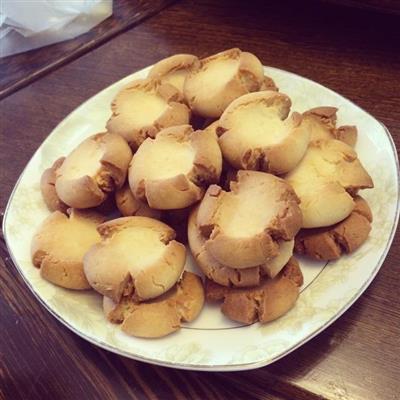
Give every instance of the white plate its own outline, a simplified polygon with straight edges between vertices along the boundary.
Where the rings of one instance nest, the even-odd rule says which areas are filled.
[[[108,322],[103,315],[100,296],[93,292],[77,292],[58,288],[40,278],[38,271],[30,262],[30,242],[35,229],[49,213],[41,198],[39,184],[41,173],[59,157],[66,154],[84,138],[92,134],[103,130],[110,113],[109,104],[120,88],[134,78],[146,77],[148,69],[137,72],[110,86],[77,108],[58,125],[33,156],[21,176],[10,198],[4,219],[3,229],[12,259],[30,289],[51,313],[70,329],[87,340],[101,347],[128,357],[156,364],[184,369],[220,371],[253,369],[272,363],[302,345],[327,327],[350,307],[372,281],[382,264],[392,241],[398,220],[399,179],[397,153],[391,137],[385,127],[370,115],[343,97],[316,83],[288,72],[272,68],[265,68],[266,73],[274,79],[281,91],[292,97],[293,109],[302,112],[312,107],[323,105],[339,107],[339,124],[357,124],[359,136],[356,148],[360,158],[375,182],[375,189],[363,191],[362,195],[368,200],[374,215],[373,229],[366,243],[352,255],[326,265],[301,259],[301,265],[305,278],[305,284],[294,308],[282,318],[265,325],[240,326],[225,319],[216,306],[206,306],[201,315],[195,322],[175,333],[162,339],[150,340],[129,337],[120,331],[119,327]],[[194,261],[189,257],[187,265],[191,270]]]

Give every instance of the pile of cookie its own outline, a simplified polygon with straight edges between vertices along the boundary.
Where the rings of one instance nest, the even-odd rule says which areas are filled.
[[[41,193],[51,213],[37,230],[32,241],[32,260],[43,278],[61,287],[78,290],[93,289],[102,296],[105,316],[129,335],[141,337],[161,337],[178,330],[183,322],[193,321],[200,314],[205,301],[220,302],[222,312],[230,319],[246,324],[273,321],[295,306],[304,279],[293,252],[321,260],[333,260],[358,248],[367,238],[371,228],[372,215],[367,203],[358,195],[359,189],[373,188],[373,183],[353,148],[358,137],[355,126],[336,127],[336,107],[316,107],[304,113],[292,112],[290,96],[280,93],[272,79],[264,75],[262,64],[255,55],[234,48],[203,59],[190,55],[176,55],[163,60],[153,66],[146,79],[135,80],[121,90],[111,104],[111,114],[104,131],[85,139],[68,155],[57,160],[41,177]],[[188,244],[204,281],[199,275],[184,270]]]

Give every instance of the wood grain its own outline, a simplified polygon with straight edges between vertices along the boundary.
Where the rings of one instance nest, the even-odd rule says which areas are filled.
[[[83,54],[111,39],[121,32],[137,24],[146,18],[151,16],[173,2],[173,0],[113,0],[113,15],[108,18],[88,32],[70,40],[58,43],[41,48],[3,58],[0,58],[0,99],[1,99],[44,75],[77,58]]]
[[[255,52],[265,64],[295,72],[329,87],[355,102],[386,124],[399,148],[400,144],[400,96],[398,85],[400,78],[399,26],[397,17],[359,10],[347,9],[319,2],[301,3],[285,0],[274,2],[204,1],[181,1],[82,57],[3,100],[1,104],[0,205],[4,207],[15,181],[34,151],[60,120],[85,100],[113,82],[168,55],[179,52],[192,52],[202,56],[235,46]],[[71,333],[46,312],[26,287],[12,265],[0,266],[0,308],[2,327],[5,333],[0,336],[2,359],[0,374],[0,393],[7,399],[80,398],[83,392],[86,398],[125,399],[207,398],[214,399],[272,399],[277,398],[302,399],[366,400],[370,399],[395,400],[400,392],[400,315],[398,267],[400,260],[400,236],[397,232],[394,243],[378,276],[360,299],[334,324],[310,342],[275,364],[257,370],[237,373],[205,373],[173,370],[140,363],[98,349]]]

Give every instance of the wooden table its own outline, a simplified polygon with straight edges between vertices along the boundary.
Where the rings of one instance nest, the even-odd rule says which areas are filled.
[[[386,124],[400,148],[400,78],[399,17],[339,7],[328,3],[308,1],[251,2],[202,0],[158,3],[150,13],[153,17],[137,22],[130,10],[122,28],[97,42],[98,34],[91,36],[91,45],[78,44],[86,49],[77,53],[73,62],[62,49],[76,48],[73,42],[58,45],[56,55],[44,49],[18,56],[22,64],[14,57],[2,60],[2,68],[10,67],[0,83],[7,97],[1,102],[0,205],[3,209],[17,178],[35,150],[61,119],[92,95],[122,77],[173,53],[184,52],[194,53],[201,57],[234,46],[256,53],[265,64],[288,70],[320,82],[352,100]],[[358,301],[334,324],[310,342],[275,364],[257,370],[237,373],[210,373],[181,371],[153,366],[124,358],[100,349],[82,340],[59,323],[37,302],[7,258],[5,247],[1,245],[0,318],[0,399],[165,399],[169,398],[252,399],[381,399],[394,400],[400,397],[400,313],[399,290],[400,238],[398,234],[378,276]],[[149,6],[148,2],[137,1],[135,7]],[[115,1],[116,6],[128,6],[129,2]],[[40,75],[40,79],[17,91],[22,86],[36,79]],[[114,35],[132,25],[136,26],[118,35]],[[29,60],[40,60],[40,74],[36,63]]]

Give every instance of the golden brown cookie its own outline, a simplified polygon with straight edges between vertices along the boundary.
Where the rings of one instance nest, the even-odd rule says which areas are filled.
[[[198,66],[192,69],[191,73],[187,75],[184,85],[184,93],[186,100],[193,112],[204,117],[211,118],[218,118],[229,104],[235,99],[245,94],[259,90],[264,78],[263,69],[262,65],[256,56],[250,53],[241,51],[240,49],[234,48],[214,55],[201,60]]]
[[[171,85],[155,79],[141,79],[132,82],[118,93],[111,105],[112,115],[107,123],[107,131],[118,134],[124,137],[134,151],[135,151],[148,136],[154,138],[160,130],[172,126],[185,124],[189,124],[190,114],[190,110],[184,103],[184,99],[178,89]]]
[[[318,140],[311,142],[305,155],[299,164],[285,178],[292,186],[301,201],[300,206],[303,216],[303,228],[312,228],[330,226],[341,221],[351,213],[354,207],[354,201],[352,195],[356,194],[359,189],[373,188],[373,181],[359,160],[355,151],[348,145],[340,141],[331,139],[329,140]]]
[[[258,170],[275,174],[283,174],[288,172],[296,166],[304,155],[307,149],[309,141],[309,131],[303,127],[301,114],[294,112],[289,116],[291,101],[287,95],[272,91],[263,91],[245,95],[233,101],[226,109],[219,120],[216,130],[223,155],[230,164],[237,169]]]
[[[221,311],[229,318],[235,321],[246,324],[251,324],[258,321],[264,323],[272,321],[280,317],[286,313],[294,306],[299,295],[301,285],[303,284],[303,277],[298,263],[296,259],[292,257],[282,271],[274,279],[264,278],[259,286],[248,288],[230,288],[216,284],[210,280],[206,280],[206,299],[209,301],[223,301]]]
[[[96,291],[118,303],[123,295],[134,294],[137,299],[142,300],[154,298],[168,291],[176,282],[181,274],[185,263],[186,250],[184,245],[174,240],[175,236],[174,230],[160,221],[145,217],[134,216],[115,219],[102,224],[98,228],[102,240],[90,248],[84,257],[84,269],[88,282]]]
[[[267,173],[252,171],[239,171],[237,175],[237,181],[231,181],[229,192],[222,190],[221,186],[211,185],[208,189],[198,209],[197,224],[206,241],[204,245],[210,255],[221,264],[233,268],[246,268],[259,266],[279,254],[279,240],[289,241],[294,238],[301,226],[302,218],[297,198],[292,188],[282,179]]]
[[[190,125],[181,125],[162,130],[155,139],[149,138],[142,144],[132,159],[129,171],[129,184],[135,197],[148,203],[150,207],[162,210],[185,208],[201,199],[205,186],[219,181],[222,167],[222,155],[215,136],[211,132],[203,131],[194,131]]]
[[[366,240],[371,230],[372,214],[367,202],[359,196],[356,196],[354,200],[355,204],[354,209],[348,217],[339,223],[329,227],[313,229],[304,229],[300,231],[295,240],[295,249],[296,253],[305,255],[318,260],[333,260],[337,259],[343,254],[351,253],[361,246]]]
[[[303,113],[303,120],[302,125],[310,132],[310,141],[320,140],[335,139],[340,140],[353,147],[355,146],[357,139],[357,130],[356,126],[344,126],[336,127],[337,115],[336,116],[338,109],[334,107],[317,107],[309,110]]]
[[[111,192],[121,187],[125,181],[129,163],[133,154],[124,139],[117,135],[108,133],[100,133],[87,138],[82,142],[66,157],[61,166],[57,169],[55,186],[58,198],[72,208],[88,208],[97,206],[103,203]]]
[[[203,307],[204,303],[204,289],[201,279],[197,275],[190,272],[184,271],[182,277],[178,283],[166,293],[159,297],[150,301],[139,303],[135,301],[132,297],[123,297],[120,303],[115,303],[110,299],[106,297],[103,298],[103,308],[107,318],[114,323],[121,324],[121,329],[126,333],[133,336],[149,338],[156,338],[165,336],[179,329],[182,322],[190,322],[197,318]]]
[[[119,210],[123,216],[141,216],[159,219],[161,218],[161,212],[160,210],[149,208],[148,204],[135,198],[127,182],[123,187],[119,189],[115,192],[115,201],[117,206]]]
[[[274,91],[278,92],[279,90],[272,78],[268,77],[269,76],[264,76],[262,83],[259,89],[259,91]]]
[[[192,69],[197,68],[199,64],[199,60],[196,56],[188,54],[177,54],[170,57],[164,59],[156,63],[151,69],[147,77],[154,79],[158,79],[162,81],[170,84],[177,88],[183,94],[183,88],[186,77]]]
[[[46,205],[50,211],[58,211],[66,213],[69,206],[62,202],[58,196],[56,190],[55,186],[56,178],[57,171],[63,163],[66,157],[62,157],[57,159],[52,166],[44,171],[41,177],[40,186],[43,199]]]
[[[197,265],[207,278],[223,286],[246,287],[258,285],[265,274],[274,278],[287,263],[293,253],[294,240],[288,241],[279,241],[279,254],[271,259],[256,267],[244,268],[239,269],[225,266],[217,261],[205,248],[206,239],[201,233],[197,225],[197,217],[198,207],[192,211],[189,218],[188,227],[188,236],[190,248]]]
[[[104,217],[92,211],[81,211],[69,209],[69,216],[58,211],[53,212],[50,216],[45,219],[36,232],[32,240],[31,247],[31,253],[33,264],[40,269],[40,273],[43,278],[57,285],[71,289],[88,289],[90,286],[85,276],[83,269],[83,259],[84,255],[89,248],[100,240],[100,236],[97,231],[97,226],[104,221]]]

